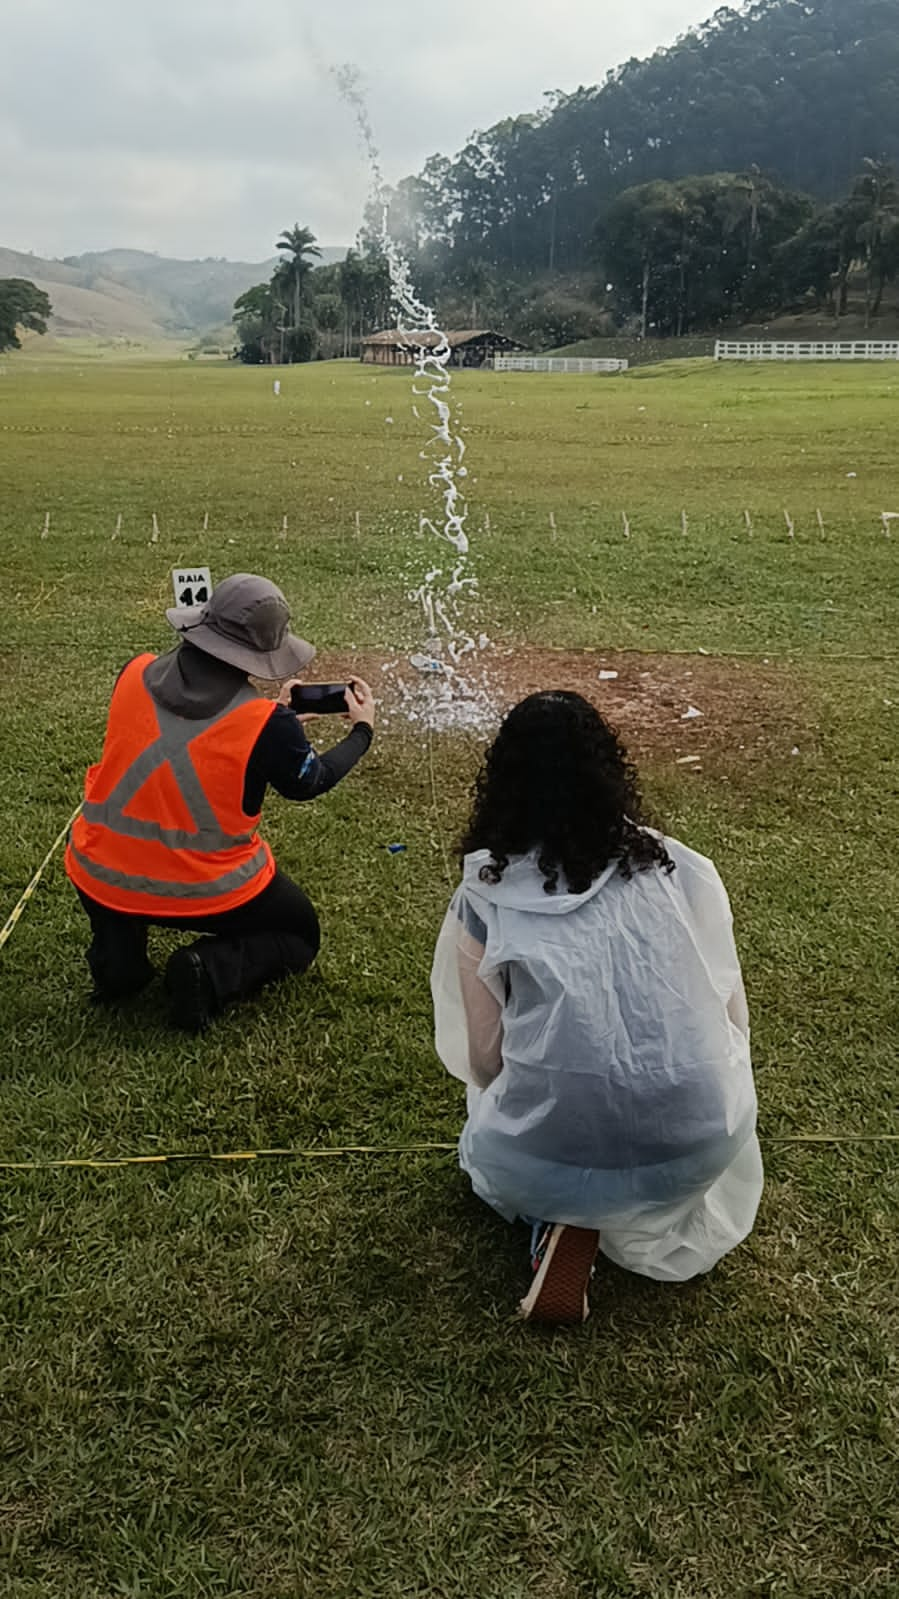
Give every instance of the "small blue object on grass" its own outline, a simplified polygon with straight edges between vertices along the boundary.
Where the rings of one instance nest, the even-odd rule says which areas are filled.
[[[400,843],[392,843],[385,846],[389,853],[393,855],[407,851],[407,845]]]

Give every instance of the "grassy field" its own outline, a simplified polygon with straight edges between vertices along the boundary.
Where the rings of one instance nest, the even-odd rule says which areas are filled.
[[[715,857],[731,891],[750,998],[768,1185],[754,1237],[706,1280],[675,1290],[602,1266],[592,1320],[576,1336],[534,1333],[511,1314],[525,1283],[525,1236],[477,1205],[447,1153],[35,1171],[3,1170],[1,1591],[18,1599],[218,1596],[463,1599],[720,1599],[897,1596],[896,1174],[895,1059],[899,522],[888,539],[880,516],[898,508],[899,375],[890,368],[730,368],[684,362],[609,380],[460,374],[483,626],[506,673],[582,672],[635,745],[651,800],[670,831]],[[415,539],[423,470],[407,375],[329,364],[284,372],[277,402],[267,370],[55,361],[26,353],[0,366],[0,543],[4,574],[0,879],[8,910],[79,798],[84,766],[97,755],[112,678],[133,651],[164,646],[172,565],[265,571],[287,590],[300,628],[326,651],[357,652],[371,669],[416,638],[406,591],[431,553]],[[474,737],[423,739],[394,715],[365,763],[327,799],[298,810],[270,799],[265,827],[279,857],[320,906],[325,942],[316,971],[191,1041],[167,1033],[155,990],[118,1016],[88,1005],[83,920],[56,861],[0,958],[6,1058],[0,1093],[3,1161],[453,1140],[462,1099],[433,1056],[427,979],[431,948],[449,891],[445,867],[479,757]],[[682,726],[688,696],[705,716]],[[600,660],[620,678],[599,686]]]

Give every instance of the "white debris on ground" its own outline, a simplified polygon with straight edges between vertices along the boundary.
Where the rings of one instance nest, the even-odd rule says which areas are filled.
[[[703,713],[693,705],[689,705],[687,709],[683,714],[681,718],[682,721],[693,720],[702,717]]]
[[[435,731],[468,731],[487,735],[496,731],[501,716],[485,675],[462,677],[454,673],[452,677],[440,670],[427,669],[414,684],[400,676],[396,676],[397,709],[407,721]]]

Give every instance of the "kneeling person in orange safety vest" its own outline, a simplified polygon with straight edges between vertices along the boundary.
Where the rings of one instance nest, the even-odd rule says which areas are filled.
[[[248,997],[266,984],[310,967],[320,947],[317,912],[304,892],[277,869],[271,850],[257,832],[267,785],[289,800],[308,800],[331,789],[368,750],[373,735],[374,703],[370,687],[357,677],[346,694],[350,733],[325,755],[317,756],[289,702],[295,675],[313,660],[315,648],[289,631],[290,611],[280,588],[262,577],[242,573],[223,580],[204,607],[166,612],[181,641],[166,655],[141,654],[124,667],[113,690],[102,757],[87,773],[83,809],[71,829],[65,867],[91,921],[92,938],[87,957],[98,1001],[115,1003],[141,992],[155,974],[147,954],[147,931],[153,924],[207,935],[173,952],[164,972],[170,1019],[175,1026],[199,1032],[230,1002]],[[264,699],[248,681],[249,676],[284,682],[278,700]]]

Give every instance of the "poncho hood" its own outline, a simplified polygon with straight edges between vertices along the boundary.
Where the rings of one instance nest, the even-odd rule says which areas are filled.
[[[490,851],[482,850],[465,856],[463,871],[463,883],[466,895],[477,905],[478,901],[506,909],[558,916],[567,914],[578,909],[601,893],[606,884],[619,873],[619,862],[612,861],[583,893],[572,893],[567,889],[563,873],[554,893],[546,893],[544,875],[538,866],[535,852],[511,858],[498,884],[481,880],[480,871],[491,859]]]

